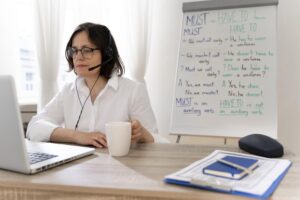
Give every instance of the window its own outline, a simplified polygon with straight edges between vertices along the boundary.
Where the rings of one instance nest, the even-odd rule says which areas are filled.
[[[19,56],[19,65],[15,73],[18,78],[17,86],[19,101],[23,103],[29,102],[30,103],[37,103],[39,87],[39,79],[38,64],[35,47],[34,32],[35,28],[34,13],[34,0],[15,0],[16,14],[17,19],[16,20],[17,43],[17,47],[15,47],[19,49],[18,58]],[[67,62],[65,60],[64,53],[61,49],[60,65],[59,70],[58,80],[58,84],[59,88],[63,85],[65,81],[72,80],[75,74],[67,72],[68,68]]]
[[[17,13],[17,17],[16,26],[18,35],[17,36],[17,47],[19,50],[19,66],[16,73],[19,78],[17,85],[19,101],[24,102],[37,102],[38,91],[37,84],[37,73],[38,75],[37,66],[37,61],[35,51],[34,41],[33,38],[34,38],[33,14],[31,15],[33,8],[33,1],[23,0],[17,0],[16,3]]]

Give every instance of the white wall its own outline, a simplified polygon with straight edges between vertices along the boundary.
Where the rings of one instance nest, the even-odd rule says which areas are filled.
[[[300,0],[280,0],[278,8],[278,95],[279,93],[278,134],[279,140],[283,143],[285,147],[295,152],[300,152],[300,145],[298,145],[300,138],[300,46],[300,42],[298,39],[300,36]],[[153,44],[151,47],[150,60],[146,76],[147,84],[153,108],[157,118],[160,133],[164,134],[168,134],[169,130],[171,107],[177,60],[177,56],[179,45],[182,14],[182,0],[155,0],[154,6],[155,14],[153,21],[153,29],[152,38]]]
[[[300,154],[300,82],[300,43],[299,39],[300,35],[300,0],[282,0],[279,2],[278,13],[278,88],[279,116],[278,121],[279,140],[283,142],[288,149],[291,149]]]

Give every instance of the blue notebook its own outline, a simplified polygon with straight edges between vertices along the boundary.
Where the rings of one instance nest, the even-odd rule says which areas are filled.
[[[203,169],[203,173],[205,174],[232,179],[236,179],[237,180],[241,179],[247,175],[248,175],[248,172],[244,170],[236,168],[236,167],[225,164],[219,161],[216,161],[204,168]],[[253,170],[258,167],[258,160],[244,157],[228,156],[226,156],[221,159],[240,166],[247,169],[250,171],[254,171]]]

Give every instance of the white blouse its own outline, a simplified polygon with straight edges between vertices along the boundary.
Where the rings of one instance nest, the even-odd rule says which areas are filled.
[[[155,118],[150,103],[146,88],[144,84],[135,82],[126,78],[120,77],[113,75],[108,81],[105,87],[96,98],[93,105],[90,96],[84,106],[77,130],[90,132],[95,131],[99,131],[105,134],[105,123],[112,121],[124,121],[139,120],[142,125],[154,136],[155,141],[158,141],[157,127]],[[83,78],[77,78],[77,86],[79,97],[79,99],[76,90],[76,81],[66,84],[63,88],[45,107],[41,112],[32,118],[28,126],[26,135],[30,140],[41,141],[49,141],[53,130],[58,127],[63,127],[71,129],[75,129],[75,126],[82,108],[81,106],[89,95],[89,90],[85,83]]]

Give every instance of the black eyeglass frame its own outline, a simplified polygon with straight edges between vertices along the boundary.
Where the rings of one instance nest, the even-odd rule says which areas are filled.
[[[69,56],[73,58],[74,60],[78,54],[78,52],[80,52],[82,57],[85,59],[91,59],[93,57],[94,53],[95,50],[99,50],[101,49],[97,48],[84,47],[80,49],[74,48],[75,47],[70,47],[67,52]],[[90,56],[87,56],[88,55]]]

